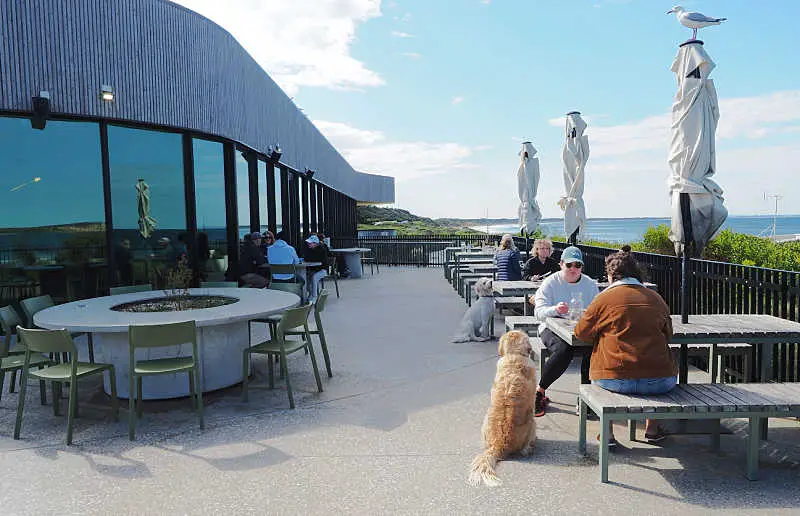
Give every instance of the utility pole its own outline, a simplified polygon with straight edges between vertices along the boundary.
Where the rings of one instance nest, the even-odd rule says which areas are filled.
[[[776,235],[777,222],[778,210],[778,204],[779,200],[781,200],[783,196],[779,194],[771,194],[765,193],[765,199],[770,198],[774,199],[775,205],[773,217],[772,234],[773,240]]]

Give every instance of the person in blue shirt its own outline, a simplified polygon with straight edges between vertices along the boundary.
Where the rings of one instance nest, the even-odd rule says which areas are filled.
[[[517,281],[522,279],[520,251],[514,245],[513,238],[511,234],[506,234],[501,238],[500,248],[496,251],[494,259],[497,268],[496,275],[496,280],[501,281]]]
[[[296,264],[301,262],[295,249],[285,241],[285,233],[281,231],[275,235],[276,240],[267,250],[267,260],[269,264]],[[294,274],[272,274],[273,281],[286,283],[295,281]],[[298,277],[299,282],[303,282],[303,277]]]

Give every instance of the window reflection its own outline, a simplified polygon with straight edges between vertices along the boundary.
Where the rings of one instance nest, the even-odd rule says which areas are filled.
[[[32,130],[29,119],[0,117],[0,282],[4,287],[0,292],[0,302],[4,305],[18,298],[41,294],[50,294],[57,300],[94,296],[105,272],[105,225],[99,129],[97,123],[48,121],[44,130]]]
[[[227,247],[224,168],[224,147],[222,143],[198,139],[193,139],[193,149],[197,226],[198,230],[197,239],[198,269],[201,281],[222,281],[228,265]]]
[[[283,216],[282,199],[281,176],[281,169],[278,167],[274,167],[275,198],[276,228],[277,231],[281,231],[283,227]]]
[[[260,230],[262,233],[268,229],[268,206],[267,177],[267,163],[260,160],[258,162],[258,196],[259,212]]]
[[[115,126],[108,126],[108,137],[111,184],[112,215],[114,230],[114,250],[116,273],[113,282],[124,285],[150,283],[158,287],[164,284],[167,272],[188,258],[189,244],[186,232],[186,216],[181,135]]]
[[[250,203],[249,180],[249,166],[248,162],[242,154],[242,152],[236,151],[236,184],[237,200],[239,237],[241,238],[246,234],[250,232]]]

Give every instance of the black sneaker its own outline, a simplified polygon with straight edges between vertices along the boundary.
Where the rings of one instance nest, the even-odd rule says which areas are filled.
[[[546,407],[549,403],[549,399],[543,392],[537,391],[536,393],[534,415],[536,417],[540,417],[545,415],[546,411]]]

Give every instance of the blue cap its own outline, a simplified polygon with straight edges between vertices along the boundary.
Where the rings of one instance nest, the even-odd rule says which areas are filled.
[[[561,261],[565,263],[579,262],[582,264],[584,264],[581,250],[575,246],[571,246],[566,248],[562,251],[561,257]]]

